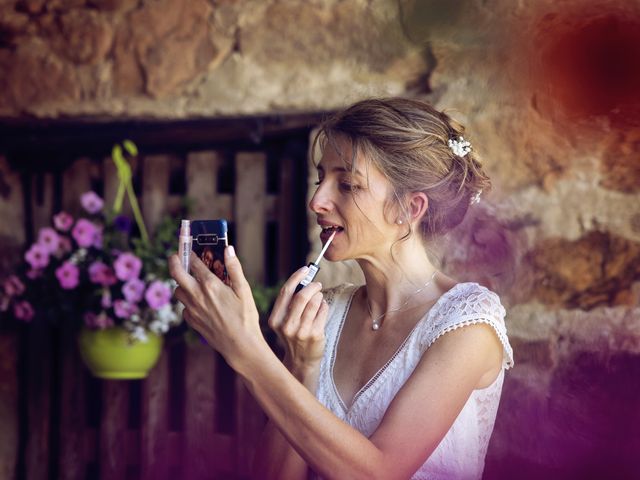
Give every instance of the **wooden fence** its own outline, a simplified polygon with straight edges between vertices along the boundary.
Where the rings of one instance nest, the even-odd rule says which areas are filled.
[[[25,326],[20,333],[0,334],[0,423],[4,424],[0,449],[0,477],[10,479],[191,479],[246,478],[255,443],[266,419],[246,390],[220,356],[202,343],[186,344],[181,338],[166,342],[160,361],[147,379],[139,381],[103,381],[91,377],[79,357],[73,332],[42,326]],[[243,150],[225,149],[143,155],[134,163],[135,181],[145,220],[151,231],[163,214],[175,210],[185,194],[194,201],[191,218],[228,218],[231,226],[230,233],[249,278],[258,284],[272,283],[289,275],[305,259],[291,254],[306,243],[306,226],[302,215],[295,218],[293,207],[305,202],[307,131],[292,140],[279,141],[278,146]],[[112,159],[78,158],[61,172],[23,170],[20,185],[11,184],[14,193],[0,201],[15,202],[15,189],[21,190],[24,205],[26,240],[50,221],[52,213],[61,208],[78,214],[80,193],[92,189],[102,193],[108,206],[113,200],[118,185]],[[297,148],[288,148],[293,141]]]

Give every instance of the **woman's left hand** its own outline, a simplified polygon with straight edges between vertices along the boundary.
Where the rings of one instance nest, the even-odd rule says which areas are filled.
[[[177,255],[172,255],[169,259],[169,272],[179,285],[174,294],[175,298],[185,306],[183,316],[187,323],[202,335],[211,346],[221,353],[232,367],[235,360],[242,353],[255,348],[260,342],[265,343],[259,325],[259,316],[250,287],[243,273],[241,265],[232,246],[225,248],[225,264],[232,286],[228,286],[212,273],[196,255],[192,255],[190,263],[191,275],[184,270]]]

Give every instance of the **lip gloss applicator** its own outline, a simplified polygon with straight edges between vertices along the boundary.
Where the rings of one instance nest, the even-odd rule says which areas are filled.
[[[324,254],[332,241],[337,232],[338,231],[334,231],[325,244],[315,262],[308,263],[309,271],[305,277],[297,286],[294,293],[296,293],[313,281],[313,280],[320,269],[319,264],[322,259]]]

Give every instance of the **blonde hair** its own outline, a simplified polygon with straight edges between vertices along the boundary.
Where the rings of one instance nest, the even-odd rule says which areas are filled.
[[[407,217],[407,209],[404,200],[408,193],[423,192],[429,200],[428,207],[420,226],[422,237],[427,240],[443,235],[462,222],[472,200],[477,194],[490,188],[490,181],[473,151],[462,157],[454,154],[448,144],[449,139],[457,139],[464,134],[464,127],[424,101],[405,98],[384,98],[363,100],[331,116],[322,123],[313,141],[314,150],[317,144],[323,151],[328,141],[336,148],[336,138],[347,140],[351,146],[352,158],[343,160],[355,171],[357,158],[362,158],[376,166],[394,187],[393,198],[389,199],[388,206],[396,204]],[[410,229],[405,239],[412,234]]]

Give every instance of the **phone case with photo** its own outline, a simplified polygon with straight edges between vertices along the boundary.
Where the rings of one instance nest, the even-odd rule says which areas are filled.
[[[228,284],[228,278],[226,268],[224,262],[224,250],[228,243],[228,230],[227,221],[223,219],[218,219],[214,220],[191,220],[192,250],[208,268],[222,280]]]

